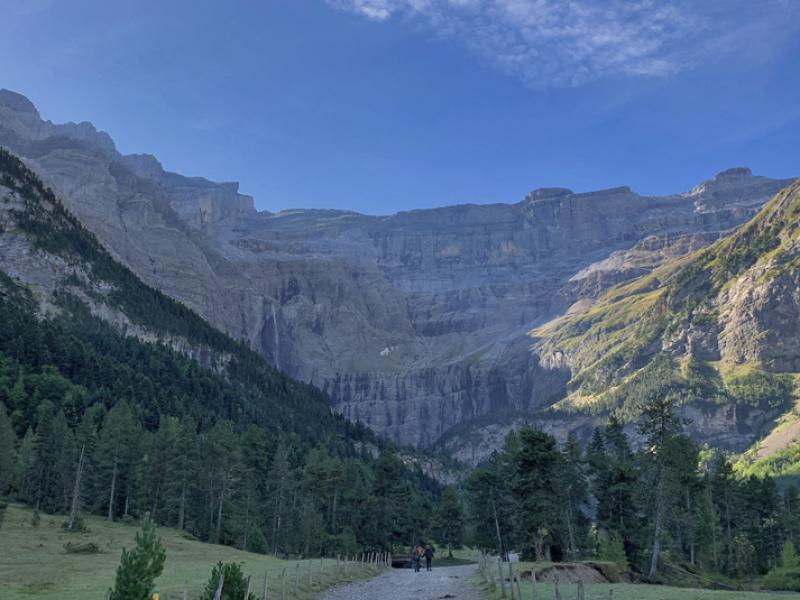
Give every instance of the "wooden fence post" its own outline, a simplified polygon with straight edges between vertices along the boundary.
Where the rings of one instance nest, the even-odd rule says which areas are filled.
[[[187,600],[188,598],[188,581],[185,581],[183,589],[183,600]]]
[[[562,599],[559,586],[559,577],[558,572],[554,573],[554,588],[555,600],[562,600]]]
[[[536,578],[536,574],[534,569],[531,569],[531,578],[532,596],[532,600],[537,600]]]
[[[296,565],[294,583],[294,590],[293,594],[295,597],[298,595],[299,575],[299,570],[300,566],[299,561]]]
[[[285,582],[286,568],[283,568],[282,572],[281,581],[281,600],[285,600]]]
[[[514,584],[514,580],[513,565],[510,559],[507,564],[508,564],[508,574],[509,580],[510,596],[511,600],[515,600]]]
[[[224,582],[224,571],[220,570],[220,576],[217,590],[216,591],[214,596],[214,600],[221,600],[221,596],[223,588]]]
[[[243,600],[249,600],[250,590],[251,581],[251,577],[249,576],[248,575],[246,582],[246,590],[244,595]]]
[[[266,569],[265,568],[264,583],[262,593],[262,600],[268,600],[268,573]]]
[[[504,577],[502,565],[502,557],[498,557],[498,566],[499,578],[501,589],[501,597],[504,598],[506,597]]]

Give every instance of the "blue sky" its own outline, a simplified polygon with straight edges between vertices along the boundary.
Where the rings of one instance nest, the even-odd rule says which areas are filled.
[[[237,180],[264,210],[298,207],[344,208],[376,214],[463,202],[514,202],[536,187],[561,186],[583,191],[626,184],[642,194],[681,191],[729,166],[750,166],[757,173],[781,178],[800,174],[800,0],[573,0],[568,3],[555,0],[218,0],[110,2],[105,0],[4,0],[0,25],[0,86],[24,93],[35,102],[43,116],[56,122],[89,120],[112,135],[122,152],[153,152],[167,169],[217,180]]]

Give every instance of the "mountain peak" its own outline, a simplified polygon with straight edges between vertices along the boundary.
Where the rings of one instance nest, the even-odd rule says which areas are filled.
[[[533,201],[566,196],[574,193],[573,191],[567,188],[555,187],[544,187],[542,188],[538,188],[530,192],[526,197],[525,201]]]
[[[727,179],[749,177],[753,176],[752,169],[745,167],[733,167],[720,172],[714,178],[715,180],[720,179]]]
[[[39,113],[34,104],[25,96],[16,92],[10,90],[4,89],[0,89],[0,106],[4,106],[14,111],[28,113],[39,117]]]

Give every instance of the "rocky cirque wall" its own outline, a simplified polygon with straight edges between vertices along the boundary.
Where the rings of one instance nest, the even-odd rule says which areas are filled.
[[[121,156],[109,136],[86,123],[57,125],[43,120],[27,98],[4,90],[0,94],[0,143],[26,160],[115,255],[149,283],[180,300],[235,337],[247,340],[276,366],[327,391],[337,410],[400,443],[429,446],[469,425],[472,431],[491,430],[493,422],[542,410],[560,396],[568,375],[551,356],[543,366],[531,351],[528,330],[585,297],[593,297],[607,287],[648,271],[664,261],[700,248],[747,219],[786,182],[753,176],[746,168],[727,171],[685,193],[661,197],[641,196],[624,187],[579,194],[562,188],[536,190],[516,204],[462,205],[376,217],[338,211],[295,210],[278,213],[256,212],[251,198],[238,193],[238,186],[165,172],[154,156]]]

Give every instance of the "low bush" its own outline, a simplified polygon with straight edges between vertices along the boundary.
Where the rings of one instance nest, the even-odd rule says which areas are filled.
[[[67,554],[98,554],[103,552],[95,542],[76,543],[68,542],[64,545],[64,549]]]

